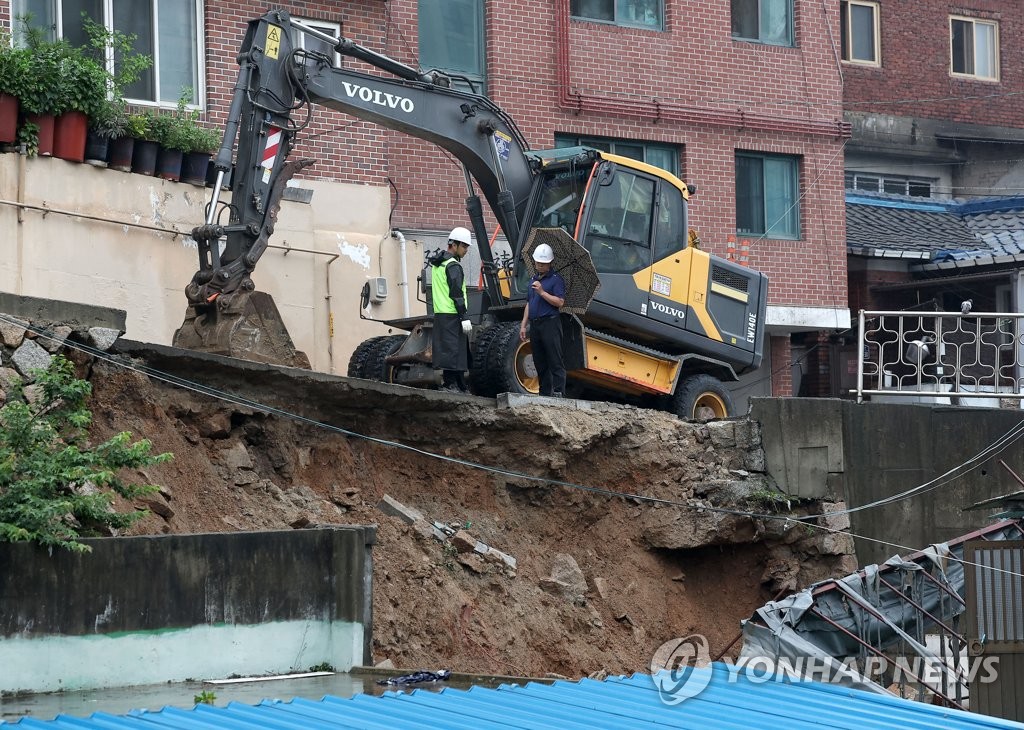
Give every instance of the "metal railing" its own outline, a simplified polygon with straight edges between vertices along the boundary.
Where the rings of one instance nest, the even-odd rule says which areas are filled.
[[[972,398],[1024,399],[1024,313],[981,312],[977,313],[945,312],[911,313],[903,311],[862,311],[859,315],[858,330],[857,401],[862,402],[865,396],[935,397],[949,403]]]

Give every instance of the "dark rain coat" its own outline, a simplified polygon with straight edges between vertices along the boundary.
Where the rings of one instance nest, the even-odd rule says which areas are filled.
[[[442,282],[447,285],[447,291],[441,293],[441,296],[450,296],[455,306],[456,314],[435,313],[432,336],[432,364],[435,369],[465,371],[469,369],[469,345],[468,338],[462,330],[461,322],[467,315],[467,303],[463,295],[464,273],[462,266],[457,260],[447,265]],[[450,252],[444,251],[429,260],[430,266],[442,266],[445,260],[455,258]]]

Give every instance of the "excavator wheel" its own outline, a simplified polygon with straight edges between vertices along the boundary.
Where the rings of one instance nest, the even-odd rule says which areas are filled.
[[[347,377],[368,379],[370,377],[366,373],[366,369],[367,361],[371,353],[382,340],[386,339],[387,336],[376,336],[368,339],[359,344],[350,357],[348,365]]]
[[[369,352],[363,367],[364,377],[368,379],[388,383],[392,382],[392,368],[386,363],[386,358],[400,348],[407,338],[407,335],[392,335],[383,337]]]
[[[386,358],[398,349],[406,339],[407,335],[387,335],[374,337],[364,341],[356,349],[350,358],[348,368],[348,377],[354,377],[385,382],[391,382],[391,369],[386,362]]]
[[[679,382],[675,393],[670,400],[670,409],[682,418],[689,420],[704,421],[727,418],[733,415],[735,409],[731,395],[720,380],[706,374],[697,374],[686,377]]]
[[[471,380],[474,393],[490,397],[503,393],[539,393],[539,380],[533,361],[530,343],[519,341],[519,322],[505,322],[491,326],[480,332],[476,339],[471,376]]]

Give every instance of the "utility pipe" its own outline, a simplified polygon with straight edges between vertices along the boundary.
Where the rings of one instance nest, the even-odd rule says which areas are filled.
[[[410,315],[410,307],[408,287],[408,279],[406,255],[406,239],[403,233],[397,229],[393,229],[391,235],[399,241],[400,249],[400,280],[398,284],[402,291],[403,313],[403,317],[408,318]]]

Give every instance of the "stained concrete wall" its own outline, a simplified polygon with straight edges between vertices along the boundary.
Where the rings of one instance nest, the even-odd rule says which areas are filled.
[[[844,500],[849,508],[872,503],[939,479],[948,472],[972,461],[971,470],[921,490],[919,494],[892,504],[854,512],[851,516],[851,531],[870,539],[856,539],[857,559],[862,564],[874,563],[971,532],[990,523],[994,510],[967,510],[973,503],[1021,490],[1014,474],[1024,476],[1024,449],[1019,441],[1010,441],[1002,449],[972,460],[1022,424],[1024,413],[1017,409],[991,409],[913,404],[865,403],[825,399],[753,399],[750,417],[760,421],[768,471],[782,491],[800,497]]]
[[[202,222],[210,189],[50,158],[27,159],[19,154],[0,154],[0,291],[115,308],[127,311],[127,338],[168,345],[187,311],[184,289],[199,266],[197,247],[186,234]],[[389,235],[390,191],[387,186],[352,185],[322,180],[304,180],[302,186],[313,191],[310,204],[284,201],[270,245],[302,250],[267,249],[253,275],[256,287],[271,294],[297,347],[308,355],[315,371],[345,373],[349,356],[362,339],[389,332],[385,326],[359,317],[359,293],[366,280],[383,275],[391,288],[386,302],[370,305],[367,316],[385,320],[404,316],[400,244]],[[425,306],[416,301],[416,278],[422,264],[422,244],[410,238],[406,247],[410,314],[425,313]],[[66,215],[16,207],[20,204],[73,213]],[[229,192],[220,200],[230,202]]]
[[[374,526],[356,526],[304,530],[115,538],[84,540],[92,552],[48,551],[31,544],[0,544],[0,692],[73,690],[243,675],[259,675],[303,671],[324,661],[343,671],[371,661],[372,575],[370,552],[376,534]]]

